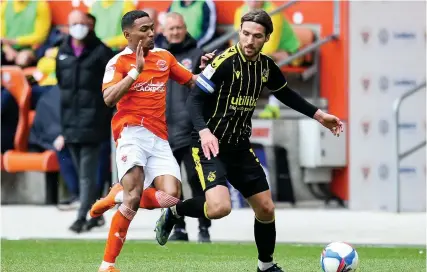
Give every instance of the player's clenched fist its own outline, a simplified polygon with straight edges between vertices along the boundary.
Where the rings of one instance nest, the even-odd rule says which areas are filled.
[[[214,157],[216,157],[219,151],[218,139],[214,136],[208,128],[207,128],[200,131],[199,134],[201,141],[201,145],[205,156],[209,161],[211,158],[211,152]]]
[[[136,68],[139,73],[141,73],[144,67],[145,63],[144,52],[143,48],[142,41],[140,40],[137,47],[136,52]]]

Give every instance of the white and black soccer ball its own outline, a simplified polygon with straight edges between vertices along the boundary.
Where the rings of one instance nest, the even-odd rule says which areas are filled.
[[[350,245],[346,243],[342,242],[333,242],[326,246],[323,251],[321,255],[320,262],[322,271],[327,272],[352,272],[357,271],[359,264],[359,259],[357,251]]]

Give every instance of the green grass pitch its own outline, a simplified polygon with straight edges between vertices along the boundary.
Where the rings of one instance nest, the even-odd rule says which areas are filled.
[[[191,272],[196,271],[207,272],[256,271],[256,248],[254,243],[221,243],[207,244],[185,243],[169,243],[163,248],[153,242],[135,241],[127,241],[117,262],[118,267],[123,272],[138,272],[142,271],[159,272]],[[105,241],[95,240],[28,240],[16,241],[2,240],[1,251],[1,272],[26,272],[30,271],[43,272],[60,272],[65,271],[96,272],[102,259]],[[358,245],[357,249],[361,264],[359,272],[419,272],[426,271],[426,257],[424,248],[405,248],[401,247],[391,248],[365,247]],[[276,247],[275,258],[283,268],[290,272],[312,272],[321,271],[319,263],[322,246],[278,244]]]

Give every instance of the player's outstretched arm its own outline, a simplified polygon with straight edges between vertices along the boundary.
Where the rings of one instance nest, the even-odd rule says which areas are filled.
[[[103,91],[103,95],[104,101],[108,107],[112,107],[116,105],[118,101],[122,98],[124,94],[126,94],[131,86],[138,77],[142,71],[145,63],[143,47],[141,41],[138,44],[136,52],[136,67],[132,69],[128,72],[127,76],[115,84],[107,88]]]
[[[269,59],[271,69],[270,70],[268,79],[267,84],[267,88],[270,89],[275,97],[284,104],[293,109],[307,116],[316,120],[331,131],[334,135],[338,136],[343,130],[343,126],[341,121],[335,116],[325,113],[307,101],[296,92],[289,87],[285,78],[279,67],[275,64],[273,60]]]
[[[316,120],[331,131],[334,135],[339,136],[340,132],[343,132],[343,125],[339,118],[333,115],[325,113],[310,103],[293,90],[286,85],[280,90],[273,93],[278,100],[289,107],[305,115]]]

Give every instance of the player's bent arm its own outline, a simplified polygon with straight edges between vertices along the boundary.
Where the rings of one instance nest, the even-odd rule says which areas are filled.
[[[109,107],[114,107],[122,97],[126,94],[133,83],[134,83],[135,79],[134,79],[129,75],[126,76],[126,77],[121,80],[117,83],[107,88],[103,91],[103,96],[105,104]]]
[[[200,88],[196,86],[192,91],[188,97],[186,105],[192,120],[193,125],[195,128],[199,133],[207,129],[208,129],[208,127],[204,119],[203,114],[203,110],[204,102],[208,94],[204,93]]]
[[[315,106],[306,100],[296,92],[293,90],[286,84],[284,87],[277,91],[273,92],[273,95],[280,101],[284,104],[293,109],[303,114],[320,122],[324,116],[324,112],[323,112]]]

